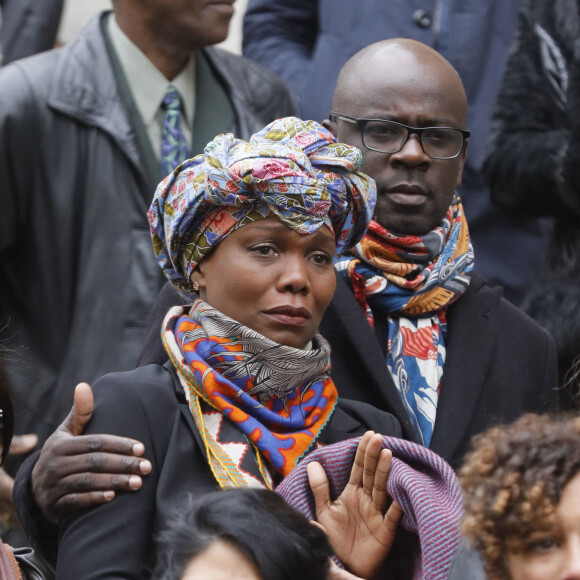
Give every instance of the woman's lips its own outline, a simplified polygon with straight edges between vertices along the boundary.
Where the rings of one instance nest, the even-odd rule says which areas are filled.
[[[304,326],[311,317],[310,312],[305,308],[298,308],[287,306],[281,306],[265,311],[266,315],[285,325]]]

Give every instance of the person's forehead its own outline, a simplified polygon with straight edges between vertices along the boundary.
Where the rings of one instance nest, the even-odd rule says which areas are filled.
[[[366,118],[394,118],[410,124],[427,125],[431,124],[457,126],[464,125],[466,113],[465,100],[460,83],[453,70],[424,63],[404,61],[398,63],[390,61],[380,67],[378,62],[363,66],[346,82],[346,90],[342,92],[338,105],[343,113]]]
[[[423,97],[420,93],[416,93],[416,99],[411,99],[404,95],[396,93],[376,103],[368,101],[361,101],[359,106],[353,109],[353,116],[371,119],[389,119],[413,126],[446,126],[462,128],[462,117],[455,108],[443,106],[439,103],[434,103],[430,95]]]

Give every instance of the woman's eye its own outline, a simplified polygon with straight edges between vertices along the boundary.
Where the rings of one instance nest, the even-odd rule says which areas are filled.
[[[311,258],[316,264],[328,264],[332,263],[332,256],[328,254],[325,252],[318,252],[314,254],[313,254]]]
[[[277,255],[277,253],[273,246],[269,245],[258,245],[260,246],[255,246],[251,248],[251,251],[260,255],[260,256],[264,256],[267,257]]]
[[[556,538],[550,537],[543,537],[545,538],[540,538],[529,543],[526,548],[528,552],[540,552],[547,551],[553,549],[558,546],[558,542]]]

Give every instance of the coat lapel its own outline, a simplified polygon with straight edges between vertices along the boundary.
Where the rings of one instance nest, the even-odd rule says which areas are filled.
[[[474,274],[469,289],[448,311],[447,355],[441,385],[434,431],[430,447],[435,452],[447,458],[454,457],[458,448],[469,434],[472,419],[478,408],[478,400],[484,385],[495,347],[495,336],[493,318],[501,297],[501,291],[479,292],[485,283]]]
[[[81,34],[69,44],[60,49],[62,54],[55,71],[48,99],[49,106],[65,115],[76,119],[84,125],[97,127],[108,135],[120,148],[136,170],[136,175],[142,175],[146,160],[136,132],[131,122],[130,114],[120,92],[102,30],[108,13],[103,13],[92,20]],[[144,186],[144,191],[151,192],[157,183],[157,175],[151,175]]]
[[[206,145],[221,133],[233,132],[235,130],[236,116],[231,100],[223,85],[216,76],[212,67],[208,53],[204,50],[199,50],[196,55],[196,96],[192,151],[192,156],[203,153]]]
[[[202,437],[197,428],[183,389],[172,362],[168,360],[164,365],[170,372],[174,382],[175,392],[180,411],[192,434],[199,448],[207,461],[205,444]]]

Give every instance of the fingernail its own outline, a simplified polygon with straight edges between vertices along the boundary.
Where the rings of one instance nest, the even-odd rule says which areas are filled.
[[[140,462],[140,469],[141,473],[145,475],[150,473],[152,469],[152,465],[151,464],[148,460],[145,460]]]
[[[131,489],[135,489],[136,490],[140,488],[142,483],[142,481],[140,477],[136,476],[131,476],[129,479],[129,485]]]
[[[111,501],[115,496],[115,492],[113,491],[105,491],[103,494],[105,499],[108,501]]]
[[[141,455],[144,453],[145,449],[143,444],[141,443],[138,443],[134,444],[132,449],[134,454],[137,455]]]

